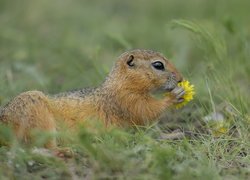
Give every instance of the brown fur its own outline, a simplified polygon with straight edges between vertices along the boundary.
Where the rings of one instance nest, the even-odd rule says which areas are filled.
[[[49,132],[55,132],[62,120],[68,128],[76,129],[74,127],[80,122],[84,122],[88,119],[96,118],[102,120],[106,125],[113,124],[120,126],[143,125],[156,120],[168,107],[177,102],[176,94],[159,99],[153,97],[152,94],[155,91],[166,88],[173,89],[182,78],[174,66],[164,57],[160,54],[149,50],[134,50],[121,55],[110,73],[102,85],[95,89],[85,89],[52,96],[48,96],[39,91],[30,91],[20,94],[7,104],[0,112],[0,121],[12,126],[17,137],[25,141],[30,140],[30,130],[37,129]],[[162,71],[154,69],[151,64],[157,60],[165,64],[166,69]],[[53,140],[47,144],[47,147],[52,148],[56,146],[56,142]],[[132,58],[133,66],[129,66],[128,61]]]

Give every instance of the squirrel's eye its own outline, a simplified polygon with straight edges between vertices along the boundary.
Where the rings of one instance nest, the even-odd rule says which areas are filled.
[[[163,70],[161,71],[165,70],[165,68],[162,62],[158,61],[154,62],[153,61],[152,65],[155,69],[159,70]]]

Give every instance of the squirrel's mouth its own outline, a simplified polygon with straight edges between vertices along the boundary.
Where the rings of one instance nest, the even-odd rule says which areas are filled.
[[[155,94],[162,93],[171,92],[177,85],[177,83],[171,83],[173,84],[167,83],[169,84],[166,84],[162,86],[159,88],[153,90],[152,93]]]
[[[170,92],[175,88],[170,87],[172,88],[164,88],[165,92]]]
[[[163,89],[165,90],[163,91],[170,92],[175,88],[177,87],[177,82],[175,81],[170,82],[172,83],[166,83],[168,84],[164,85]]]
[[[166,82],[163,86],[163,90],[166,92],[170,92],[175,88],[177,87],[178,83],[175,76],[172,74],[169,76],[168,77]]]

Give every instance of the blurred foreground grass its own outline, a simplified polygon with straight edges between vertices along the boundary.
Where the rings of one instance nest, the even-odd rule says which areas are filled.
[[[30,149],[22,149],[13,141],[12,148],[0,147],[0,172],[1,178],[18,178],[23,177],[27,179],[50,178],[55,179],[77,177],[83,178],[132,179],[246,179],[250,178],[250,132],[249,128],[250,120],[249,115],[250,98],[249,94],[250,84],[250,35],[249,12],[250,2],[229,0],[220,1],[192,0],[188,1],[158,0],[146,3],[142,0],[134,1],[72,1],[66,0],[44,1],[14,1],[0,0],[0,103],[3,105],[20,92],[34,89],[41,90],[47,93],[53,93],[90,86],[96,86],[101,83],[111,67],[116,57],[126,50],[137,48],[144,48],[159,51],[172,60],[185,77],[195,85],[196,91],[195,100],[184,108],[163,118],[160,124],[136,130],[120,130],[116,129],[106,132],[101,131],[94,133],[82,128],[81,133],[73,139],[69,145],[77,155],[68,162],[52,157],[45,157],[41,155],[32,153]],[[215,138],[209,131],[210,126],[203,120],[205,116],[211,117],[215,111],[219,111],[231,121],[230,132]],[[179,128],[196,134],[183,140],[159,140],[161,132],[169,132]],[[2,129],[0,133],[8,136],[8,132]],[[228,113],[228,104],[233,111]],[[225,108],[221,108],[221,104],[227,104]]]

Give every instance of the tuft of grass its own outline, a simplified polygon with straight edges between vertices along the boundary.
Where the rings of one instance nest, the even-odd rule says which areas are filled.
[[[209,29],[213,29],[215,32],[216,30],[215,24],[210,24],[210,26],[206,25],[205,27],[201,25],[199,24],[201,23],[196,23],[192,21],[184,20],[173,20],[171,23],[171,27],[173,28],[177,28],[177,27],[186,29],[196,35],[194,36],[197,43],[197,46],[203,50],[206,54],[205,55],[209,57],[210,56],[217,58],[220,60],[223,60],[227,54],[227,48],[224,39],[222,38],[218,35],[213,34]]]

